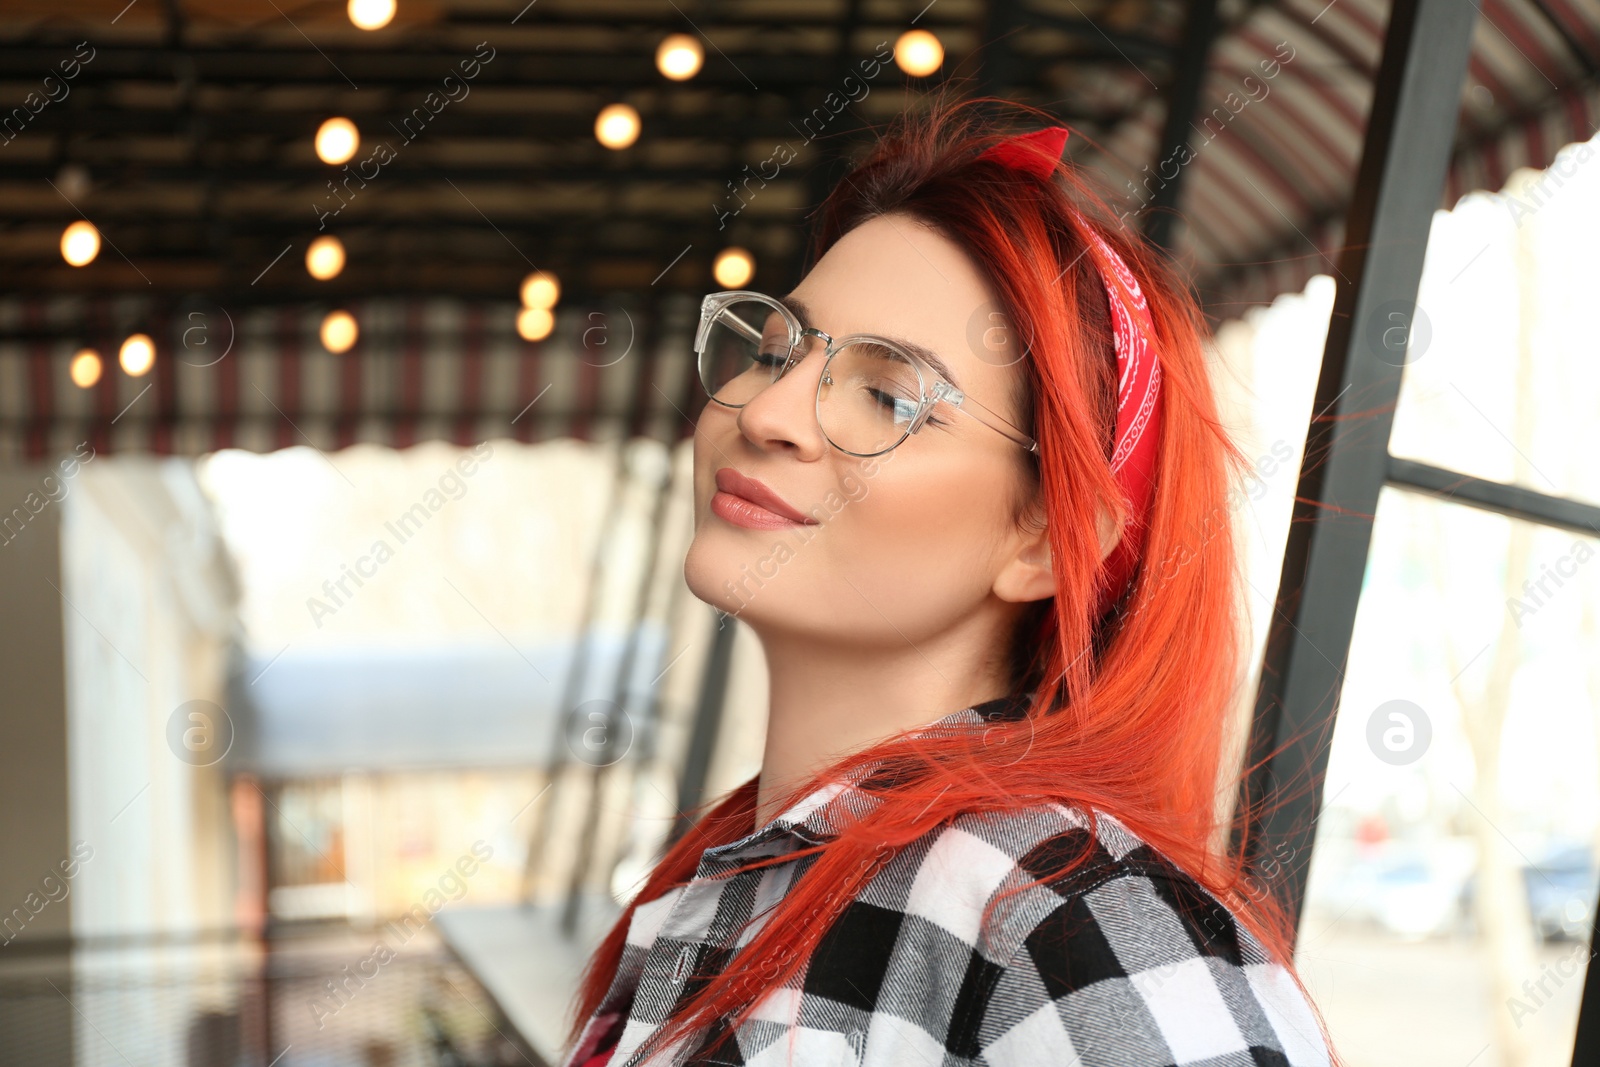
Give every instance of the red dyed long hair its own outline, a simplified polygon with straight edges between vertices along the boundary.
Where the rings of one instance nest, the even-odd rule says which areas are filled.
[[[937,96],[927,108],[907,110],[826,197],[814,232],[811,262],[862,221],[893,211],[915,217],[963,247],[990,284],[1014,336],[1027,342],[1017,381],[1037,457],[1016,450],[1047,521],[1057,593],[1022,614],[1011,655],[1014,692],[1034,695],[1025,719],[964,736],[902,734],[840,760],[789,792],[784,806],[828,781],[886,756],[899,774],[869,824],[849,826],[836,840],[807,850],[819,855],[725,972],[708,980],[651,1039],[652,1050],[721,1019],[728,1035],[760,997],[801,970],[826,929],[892,852],[964,812],[1021,810],[1048,801],[1113,815],[1224,901],[1291,974],[1292,930],[1274,899],[1247,880],[1238,848],[1223,848],[1225,811],[1238,786],[1229,711],[1244,673],[1235,539],[1228,521],[1228,490],[1249,464],[1220,423],[1202,343],[1206,328],[1198,306],[1164,255],[1127,230],[1065,162],[1049,181],[975,157],[1021,125],[1055,125],[1053,115],[989,97],[953,102]],[[1109,461],[1115,419],[1116,362],[1100,258],[1087,233],[1090,226],[1123,257],[1149,301],[1164,371],[1157,477],[1142,561],[1128,592],[1103,617],[1094,614],[1100,561],[1095,511],[1104,502],[1125,520]],[[569,1042],[575,1042],[614,978],[635,907],[691,880],[703,851],[753,832],[757,777],[729,794],[696,810],[701,817],[664,855],[592,957],[574,1002]],[[1005,122],[981,108],[1009,109],[1020,122]],[[792,855],[752,863],[746,869],[794,859]]]

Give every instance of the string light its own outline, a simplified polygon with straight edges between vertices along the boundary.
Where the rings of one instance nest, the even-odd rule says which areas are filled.
[[[539,341],[550,335],[553,329],[554,320],[553,309],[560,296],[560,284],[556,276],[546,271],[538,270],[526,276],[520,287],[520,295],[523,306],[519,311],[516,323],[519,336],[528,341]]]
[[[560,287],[558,279],[553,275],[543,271],[536,271],[527,276],[522,283],[520,290],[521,303],[525,308],[552,309],[559,299]]]
[[[944,49],[938,38],[926,30],[917,29],[905,32],[897,39],[894,50],[895,61],[902,71],[914,77],[924,77],[937,71],[943,63]]]
[[[553,328],[554,318],[552,311],[545,308],[524,308],[519,311],[517,318],[517,332],[523,339],[531,342],[542,340],[550,334]]]
[[[153,341],[149,336],[141,333],[135,333],[125,339],[119,350],[119,363],[124,372],[133,377],[141,376],[150,370],[155,358],[155,349]]]
[[[663,76],[676,81],[684,81],[693,77],[701,68],[703,61],[703,49],[697,37],[676,32],[665,38],[658,47],[656,58],[657,68]]]
[[[359,336],[359,328],[356,320],[348,311],[336,310],[325,316],[320,326],[320,337],[323,345],[331,354],[344,354],[352,348]]]
[[[90,174],[86,167],[78,163],[69,163],[62,166],[56,175],[55,182],[62,195],[73,201],[83,198],[91,191],[92,183]]]
[[[311,243],[306,254],[306,266],[309,273],[318,280],[328,280],[337,276],[342,270],[345,264],[346,256],[344,247],[337,237],[329,235],[318,238]]]
[[[351,120],[343,117],[334,117],[323,122],[315,135],[315,152],[324,163],[335,166],[345,163],[355,155],[360,143],[359,131]]]
[[[91,223],[85,220],[78,220],[67,226],[63,232],[60,241],[61,254],[66,262],[75,267],[81,267],[90,263],[97,257],[101,244],[101,239],[97,228]]]
[[[632,106],[622,103],[614,103],[601,110],[595,122],[595,136],[603,146],[616,150],[627,148],[634,143],[639,135],[641,122],[638,112]]]
[[[91,387],[100,380],[103,370],[103,365],[100,355],[94,349],[84,348],[74,355],[69,365],[69,376],[76,386],[86,389]]]
[[[713,263],[713,274],[717,282],[725,288],[732,289],[741,287],[751,279],[754,269],[753,259],[749,252],[740,247],[730,247],[719,253]]]
[[[348,0],[347,13],[352,24],[361,29],[371,31],[385,27],[393,18],[396,11],[396,0]]]

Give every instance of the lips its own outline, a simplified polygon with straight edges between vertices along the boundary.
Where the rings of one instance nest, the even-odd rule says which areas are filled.
[[[749,528],[769,529],[816,524],[816,520],[809,517],[789,504],[763,483],[743,475],[730,466],[716,471],[715,480],[718,491],[710,500],[710,508],[714,513],[732,523]]]

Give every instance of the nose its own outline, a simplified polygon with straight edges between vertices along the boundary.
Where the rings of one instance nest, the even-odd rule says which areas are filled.
[[[825,353],[826,345],[821,338],[809,333],[802,336],[788,370],[758,393],[740,409],[736,421],[743,435],[762,451],[790,451],[799,459],[814,460],[825,454],[828,446],[817,420],[815,405],[822,369],[826,361]]]

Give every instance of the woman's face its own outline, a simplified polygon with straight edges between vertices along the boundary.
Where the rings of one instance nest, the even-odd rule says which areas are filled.
[[[694,442],[695,533],[685,563],[685,579],[697,597],[748,622],[759,631],[839,639],[854,646],[920,644],[946,632],[981,608],[1050,595],[1036,581],[1019,584],[1015,558],[1028,535],[1019,529],[1014,505],[1030,491],[1019,444],[942,402],[921,429],[884,455],[864,459],[838,451],[822,434],[814,409],[825,344],[808,336],[802,359],[739,410],[708,402],[698,420]],[[790,295],[805,306],[801,322],[839,338],[862,332],[912,342],[934,352],[948,367],[953,384],[1016,426],[1026,423],[1014,400],[1021,371],[1005,333],[983,332],[994,304],[992,292],[958,245],[906,215],[887,215],[863,223],[836,242]],[[809,522],[777,521],[770,509],[749,506],[741,497],[758,491],[740,478],[756,481]]]

